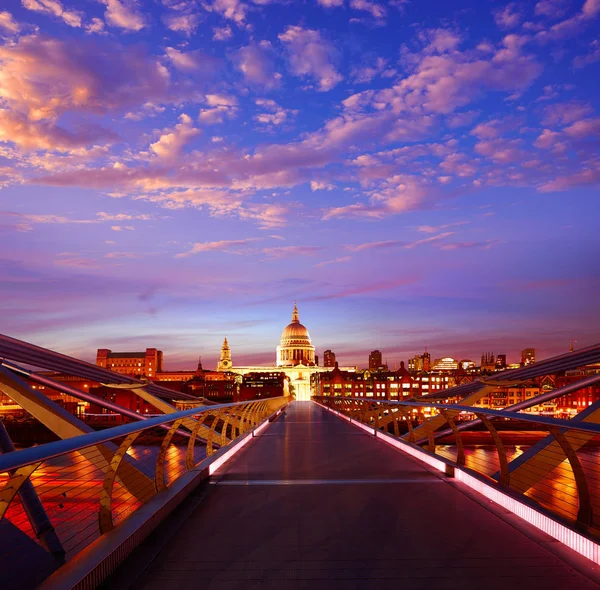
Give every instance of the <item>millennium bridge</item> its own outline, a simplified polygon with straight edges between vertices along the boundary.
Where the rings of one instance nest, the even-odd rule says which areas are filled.
[[[513,370],[508,370],[418,399],[396,401],[330,396],[299,403],[288,397],[212,405],[147,381],[133,378],[5,336],[0,336],[0,391],[54,433],[59,441],[17,450],[0,420],[0,589],[129,588],[155,590],[178,588],[311,588],[499,589],[504,588],[584,589],[598,587],[600,559],[600,470],[595,449],[600,438],[600,402],[593,403],[567,421],[525,411],[600,382],[600,372],[498,411],[475,405],[488,392],[600,362],[600,344]],[[130,391],[155,407],[158,415],[147,417],[37,372],[40,368]],[[126,424],[96,431],[43,394],[46,387],[131,418]],[[511,429],[520,430],[529,425],[540,434],[535,444],[511,445],[505,435]],[[487,432],[492,445],[483,453],[469,445],[468,434],[474,428]]]

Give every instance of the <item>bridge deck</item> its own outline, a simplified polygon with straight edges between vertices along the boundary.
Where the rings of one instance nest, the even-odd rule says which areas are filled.
[[[459,484],[449,483],[443,476],[430,472],[419,463],[311,403],[296,403],[217,474],[213,490],[192,512],[134,585],[137,590],[169,590],[173,588],[249,589],[257,588],[318,590],[322,588],[340,589],[399,587],[405,589],[501,589],[510,588],[579,589],[599,587],[551,551],[554,541],[524,524],[519,531],[496,512],[485,507],[485,499],[463,493]]]

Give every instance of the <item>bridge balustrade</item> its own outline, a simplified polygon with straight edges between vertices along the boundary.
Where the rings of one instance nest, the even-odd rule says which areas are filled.
[[[514,411],[485,409],[481,407],[421,401],[394,401],[328,396],[313,397],[314,401],[343,415],[349,419],[372,430],[374,434],[382,432],[400,441],[405,449],[417,451],[420,458],[437,460],[448,475],[452,475],[455,468],[492,486],[506,495],[522,502],[596,541],[600,538],[600,425],[575,419],[565,420]],[[466,426],[476,423],[487,432],[495,452],[484,452],[465,443]],[[516,431],[534,428],[540,440],[531,445],[516,444],[506,438]],[[426,426],[434,422],[427,417],[438,415],[443,418],[442,424],[431,429]],[[478,419],[467,424],[461,421],[466,416],[474,416]],[[444,444],[440,444],[440,435],[445,435]]]
[[[208,477],[227,457],[235,440],[239,446],[276,415],[292,398],[280,397],[240,403],[233,403],[194,408],[0,455],[0,567],[3,589],[33,587],[61,565],[79,556],[112,531],[117,530],[138,514],[145,511],[126,543],[118,549],[119,554],[110,562],[113,569],[166,515],[166,505],[170,511],[198,480]],[[97,584],[106,574],[105,570],[94,580]]]

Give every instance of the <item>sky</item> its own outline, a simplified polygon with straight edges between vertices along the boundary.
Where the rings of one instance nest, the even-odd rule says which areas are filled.
[[[600,203],[597,190],[600,183],[600,0],[544,0],[523,2],[404,0],[4,0],[0,7],[0,332],[91,361],[100,346],[118,351],[162,348],[167,369],[192,368],[200,355],[206,369],[215,366],[224,335],[230,343],[234,364],[270,364],[295,299],[319,356],[332,348],[341,364],[365,366],[370,349],[379,348],[391,367],[427,348],[433,357],[479,358],[482,352],[507,353],[509,362],[518,362],[521,348],[536,347],[539,359],[600,341]]]

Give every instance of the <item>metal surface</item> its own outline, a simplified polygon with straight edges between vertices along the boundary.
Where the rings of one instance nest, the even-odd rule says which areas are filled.
[[[343,590],[415,589],[424,590],[498,590],[515,587],[530,590],[596,589],[597,585],[552,553],[559,543],[551,543],[524,522],[518,527],[501,519],[507,516],[494,511],[490,502],[474,499],[406,455],[314,404],[297,401],[286,410],[286,415],[217,474],[207,499],[185,512],[171,536],[161,529],[156,531],[152,556],[146,562],[132,561],[113,577],[110,588],[122,590],[118,583],[127,575],[141,575],[131,586],[139,590],[220,589]]]
[[[399,437],[422,446],[432,455],[440,456],[446,462],[475,472],[498,485],[502,489],[516,493],[578,529],[600,537],[600,466],[587,444],[600,436],[600,424],[593,421],[600,412],[600,404],[570,421],[509,410],[496,410],[460,404],[427,403],[423,401],[397,401],[324,396],[313,399],[354,419],[359,419],[376,431],[381,429],[390,435],[391,419],[383,419],[395,408],[438,411],[439,415],[427,420],[428,427],[424,436],[422,427],[412,428],[409,411],[405,417],[408,432]],[[456,415],[462,411],[475,414],[490,434],[497,452],[497,457],[471,449],[466,455],[463,438],[465,431],[454,423]],[[545,431],[553,442],[548,445],[545,439],[525,452],[521,458],[513,449],[509,459],[503,436],[511,436],[511,432],[506,432],[507,422],[515,421],[517,430],[525,423],[535,425],[542,436]],[[453,440],[456,447],[453,451],[445,445],[436,445],[434,426],[443,427],[444,420],[449,424]],[[501,433],[495,425],[497,420],[504,425]],[[356,405],[362,406],[363,412],[356,413]]]
[[[65,550],[67,565],[83,551],[114,532],[161,497],[170,498],[170,490],[188,473],[194,476],[188,481],[195,481],[200,473],[208,468],[206,449],[197,436],[206,421],[211,422],[210,432],[214,438],[228,444],[246,428],[236,428],[231,422],[229,430],[222,418],[226,413],[233,417],[256,409],[256,425],[274,415],[291,400],[287,397],[248,402],[224,404],[191,409],[99,431],[94,431],[43,445],[0,455],[0,526],[8,525],[20,531],[22,537],[11,550],[31,551],[31,546],[23,543],[38,540],[30,525],[22,504],[17,498],[24,485],[31,485],[39,497],[41,509],[48,514],[48,518]],[[173,444],[183,422],[193,420],[193,430],[181,448]],[[159,437],[159,446],[139,445],[141,434],[151,441]],[[127,478],[122,477],[131,466],[129,460],[136,462],[136,471]],[[225,450],[211,448],[211,455],[219,459]],[[168,432],[161,431],[159,426],[168,426]],[[14,581],[7,587],[14,587]]]

